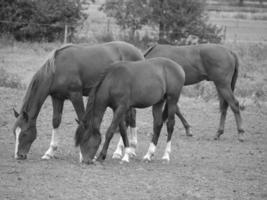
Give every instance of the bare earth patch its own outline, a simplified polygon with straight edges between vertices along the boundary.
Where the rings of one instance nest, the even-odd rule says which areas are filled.
[[[152,130],[152,117],[150,109],[138,110],[138,146],[137,157],[131,160],[130,164],[120,164],[118,160],[112,160],[111,156],[116,146],[118,139],[118,134],[113,138],[106,161],[102,164],[88,166],[80,164],[78,160],[78,149],[74,148],[73,138],[76,125],[74,120],[76,116],[70,103],[66,101],[62,122],[59,133],[61,138],[57,159],[46,161],[40,159],[49,146],[51,134],[51,126],[52,106],[49,98],[43,106],[37,122],[38,136],[31,149],[27,161],[17,161],[13,159],[14,145],[14,137],[12,131],[14,120],[12,107],[20,108],[25,91],[21,91],[12,89],[0,88],[0,199],[34,199],[38,200],[57,199],[159,199],[195,200],[200,199],[267,199],[267,191],[267,115],[263,114],[257,106],[248,105],[242,115],[246,132],[246,139],[244,143],[237,142],[237,133],[233,113],[229,109],[225,133],[219,142],[212,139],[216,131],[219,120],[218,102],[214,100],[207,102],[190,98],[182,97],[180,103],[181,110],[191,124],[194,137],[190,138],[186,137],[181,122],[177,119],[172,145],[171,162],[165,165],[161,161],[166,142],[166,130],[164,126],[154,160],[150,163],[144,163],[142,159],[148,147]],[[110,109],[106,115],[102,127],[103,136],[110,122],[111,114]]]

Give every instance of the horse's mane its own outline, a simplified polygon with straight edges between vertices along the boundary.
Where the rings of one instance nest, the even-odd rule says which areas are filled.
[[[144,57],[145,57],[158,45],[156,44],[153,45],[147,49],[144,53]]]
[[[65,45],[63,45],[63,46],[54,50],[50,53],[45,61],[41,66],[41,67],[34,75],[29,85],[24,98],[23,103],[21,110],[21,112],[25,111],[26,112],[28,111],[31,105],[31,100],[35,99],[34,98],[34,96],[39,88],[39,86],[42,81],[46,81],[46,85],[49,87],[52,82],[53,76],[55,72],[55,59],[58,52],[69,47],[73,46],[75,45],[69,44]]]
[[[96,130],[95,123],[94,124],[95,108],[96,98],[97,92],[100,86],[109,70],[110,69],[106,69],[105,71],[100,74],[99,78],[96,82],[91,88],[88,96],[88,100],[85,112],[83,116],[81,122],[80,120],[79,125],[76,131],[75,138],[75,146],[76,146],[80,145],[82,141],[87,141],[90,135],[90,134],[94,134]],[[86,135],[83,133],[87,133]],[[88,131],[85,130],[88,129]]]

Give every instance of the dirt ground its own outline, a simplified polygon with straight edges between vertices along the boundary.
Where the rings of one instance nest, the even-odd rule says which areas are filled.
[[[51,134],[51,124],[52,108],[50,98],[43,106],[37,122],[38,136],[31,149],[26,161],[17,161],[13,159],[14,149],[14,137],[12,131],[14,120],[12,108],[20,109],[21,104],[25,91],[16,90],[4,88],[0,88],[0,192],[0,199],[28,199],[44,200],[51,199],[115,199],[119,200],[130,199],[173,199],[177,200],[220,199],[267,199],[267,126],[266,103],[260,108],[250,103],[242,113],[246,135],[246,139],[243,143],[237,142],[237,133],[233,113],[229,110],[227,118],[225,134],[221,138],[220,142],[212,140],[217,128],[219,117],[218,103],[214,100],[207,102],[197,99],[182,97],[180,103],[181,110],[191,124],[194,137],[190,138],[186,137],[181,123],[177,118],[172,143],[171,160],[169,164],[162,163],[161,159],[166,143],[166,130],[164,126],[154,160],[150,163],[145,163],[141,160],[148,148],[152,126],[152,117],[150,109],[138,110],[138,144],[137,157],[131,160],[130,164],[120,164],[118,160],[113,160],[111,156],[116,146],[119,135],[115,135],[110,146],[106,161],[102,164],[88,166],[78,163],[78,149],[74,147],[73,137],[76,127],[74,110],[69,102],[65,103],[63,118],[59,132],[61,139],[56,159],[45,161],[40,159],[49,146]],[[103,122],[102,130],[103,135],[110,122],[112,112],[108,111]]]

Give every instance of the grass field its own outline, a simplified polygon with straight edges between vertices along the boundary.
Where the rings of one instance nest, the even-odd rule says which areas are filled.
[[[218,142],[212,139],[216,132],[219,121],[219,111],[215,87],[209,82],[205,82],[184,88],[179,104],[182,112],[192,127],[193,138],[185,137],[185,132],[180,121],[176,117],[176,123],[172,141],[171,163],[165,164],[161,160],[166,143],[166,127],[163,128],[154,160],[150,163],[143,163],[142,158],[147,151],[152,131],[152,118],[151,109],[138,110],[137,115],[138,138],[137,157],[133,158],[129,164],[119,164],[119,160],[113,160],[111,156],[116,146],[118,139],[118,135],[114,136],[109,149],[106,161],[102,164],[88,166],[80,164],[78,156],[79,150],[74,147],[74,132],[77,126],[75,120],[76,116],[72,105],[67,101],[64,108],[62,122],[58,131],[60,138],[59,148],[55,159],[44,161],[40,159],[49,146],[51,135],[52,107],[49,97],[42,108],[37,121],[38,134],[26,161],[17,161],[13,159],[14,149],[14,138],[12,130],[15,121],[12,108],[19,110],[28,84],[34,74],[45,60],[50,51],[60,46],[60,43],[20,43],[4,38],[0,38],[0,200],[27,200],[31,199],[38,200],[52,199],[57,200],[79,199],[124,200],[150,199],[159,200],[163,199],[178,200],[267,200],[267,194],[267,92],[267,55],[266,34],[265,22],[259,21],[241,21],[234,19],[219,19],[216,23],[233,27],[228,29],[225,46],[237,53],[240,61],[240,71],[235,93],[241,103],[245,105],[245,109],[241,114],[244,122],[245,136],[245,141],[241,143],[237,141],[237,134],[234,116],[229,108],[226,122],[225,133]],[[95,43],[98,37],[106,31],[106,18],[101,14],[100,19],[96,6],[84,30],[85,35],[90,36],[90,42]],[[105,115],[101,128],[102,137],[111,122],[112,113],[109,109]],[[226,41],[236,41],[230,44]]]
[[[267,147],[266,123],[267,119],[266,87],[267,67],[267,47],[262,44],[240,44],[226,44],[227,47],[235,51],[240,59],[240,72],[236,90],[236,94],[241,101],[246,104],[246,109],[242,113],[245,132],[245,143],[237,142],[237,133],[232,112],[228,112],[225,132],[220,141],[212,141],[217,128],[219,117],[218,103],[213,85],[207,82],[185,88],[180,101],[180,107],[186,118],[192,126],[193,138],[187,138],[179,119],[176,123],[172,143],[171,163],[167,164],[162,163],[161,158],[165,147],[166,133],[166,127],[163,128],[155,158],[151,163],[144,163],[141,158],[146,152],[152,131],[152,120],[151,109],[138,110],[137,121],[139,143],[138,144],[137,157],[132,159],[130,163],[121,165],[119,161],[110,159],[118,139],[118,135],[115,136],[111,143],[106,161],[102,164],[90,166],[78,164],[78,149],[73,147],[73,139],[76,126],[74,109],[69,102],[65,103],[62,122],[59,133],[61,139],[56,159],[45,161],[39,160],[50,144],[52,108],[49,98],[44,104],[37,121],[38,136],[31,149],[27,161],[15,161],[13,157],[14,147],[14,137],[12,133],[14,118],[12,108],[20,108],[26,89],[13,89],[0,86],[0,199],[34,199],[39,200],[46,199],[116,199],[120,200],[129,199],[176,199],[186,200],[229,199],[262,200],[267,198],[267,161],[266,157]],[[32,76],[44,61],[49,52],[61,44],[55,43],[50,44],[28,43],[22,43],[2,41],[0,48],[0,68],[4,73],[0,73],[0,81],[5,76],[2,86],[7,86],[10,81],[16,81],[22,86],[28,84]],[[108,109],[101,127],[101,131],[104,135],[113,114]],[[13,79],[14,75],[18,79]]]

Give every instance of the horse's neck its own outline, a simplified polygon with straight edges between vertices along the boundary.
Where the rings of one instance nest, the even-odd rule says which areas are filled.
[[[103,118],[106,108],[105,106],[102,106],[100,109],[99,106],[96,110],[95,107],[90,113],[86,113],[85,118],[87,119],[87,123],[88,125],[92,125],[92,128],[99,131],[101,123],[103,119]]]
[[[51,79],[49,76],[41,76],[40,72],[37,72],[34,76],[27,90],[26,94],[24,98],[23,105],[21,111],[22,113],[22,111],[27,113],[30,119],[34,120],[36,119],[45,100],[49,94]]]

